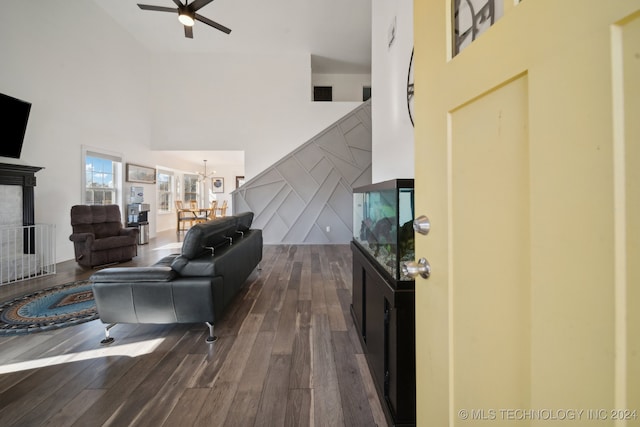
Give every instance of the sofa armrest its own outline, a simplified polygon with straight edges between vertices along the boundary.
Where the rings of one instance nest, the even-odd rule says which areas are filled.
[[[171,268],[177,272],[181,277],[212,277],[216,275],[216,262],[213,256],[206,254],[194,259],[189,259],[181,255],[175,258],[171,264]]]
[[[69,236],[69,240],[75,243],[76,242],[87,242],[91,243],[95,239],[95,235],[92,233],[74,233]]]
[[[149,282],[166,282],[174,280],[177,275],[175,271],[169,267],[165,266],[158,266],[156,267],[118,267],[102,269],[94,273],[89,280],[93,282],[110,283],[126,283]]]

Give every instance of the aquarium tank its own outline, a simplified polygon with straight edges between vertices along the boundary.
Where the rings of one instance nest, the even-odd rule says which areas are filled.
[[[397,281],[409,281],[414,279],[403,275],[401,266],[403,262],[414,260],[415,256],[413,223],[414,217],[414,191],[412,179],[395,179],[353,189],[354,208],[353,215],[353,241],[384,271]]]

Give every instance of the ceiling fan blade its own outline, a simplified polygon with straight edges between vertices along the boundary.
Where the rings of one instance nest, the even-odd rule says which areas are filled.
[[[158,6],[150,5],[138,4],[139,8],[143,10],[161,11],[166,12],[171,12],[175,13],[179,10],[177,8],[173,8]]]
[[[184,7],[184,3],[183,5],[179,0],[173,0],[174,2],[179,8]]]
[[[196,13],[195,15],[195,19],[206,24],[211,26],[227,34],[229,34],[232,30],[220,24]]]
[[[184,25],[185,36],[186,38],[190,38],[193,39],[193,27]]]
[[[190,5],[189,3],[188,8],[194,12],[198,11],[200,9],[213,1],[214,0],[194,0]],[[176,1],[178,0],[173,0]]]

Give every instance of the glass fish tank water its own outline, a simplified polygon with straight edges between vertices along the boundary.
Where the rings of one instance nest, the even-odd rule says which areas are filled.
[[[414,179],[395,179],[365,186],[354,188],[353,193],[354,204],[353,219],[353,240],[365,253],[369,255],[382,270],[390,275],[394,281],[414,281],[411,277],[402,275],[402,262],[413,261],[415,257],[413,220],[415,215],[414,208]]]

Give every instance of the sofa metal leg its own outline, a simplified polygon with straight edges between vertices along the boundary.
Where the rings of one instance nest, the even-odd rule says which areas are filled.
[[[110,336],[109,330],[114,326],[117,324],[115,323],[111,323],[113,324],[110,324],[105,327],[105,339],[104,339],[99,343],[102,345],[108,345],[114,342],[114,338]]]
[[[207,337],[206,342],[211,344],[217,340],[217,336],[214,335],[214,326],[213,324],[209,322],[205,322],[209,329],[209,336]]]

